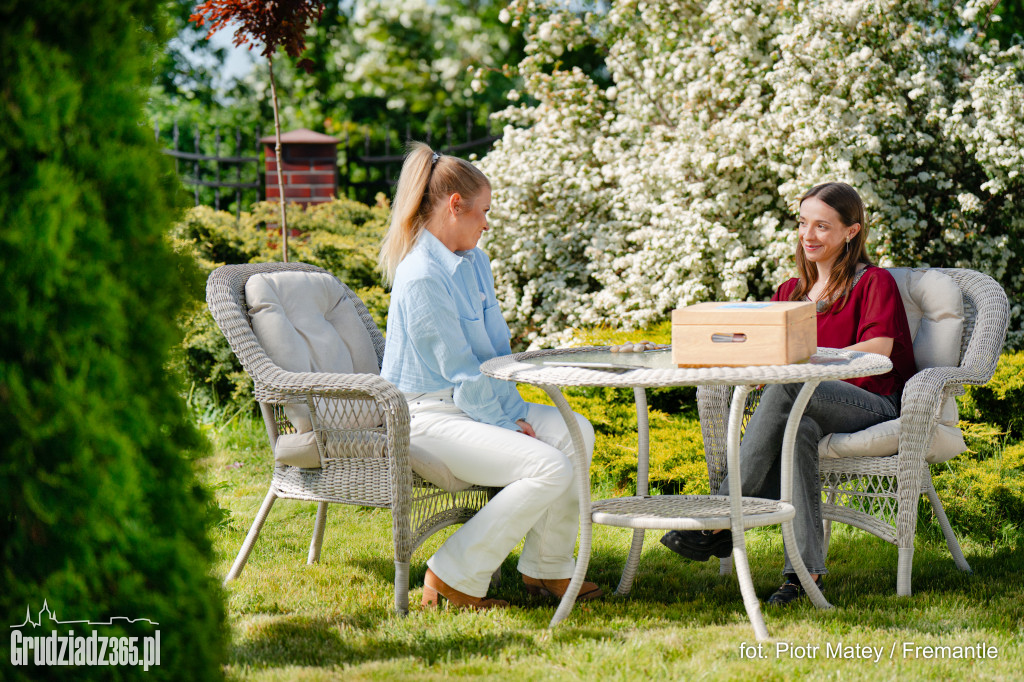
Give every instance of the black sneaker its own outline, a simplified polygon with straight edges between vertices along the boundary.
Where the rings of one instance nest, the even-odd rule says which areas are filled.
[[[806,591],[800,583],[798,577],[794,574],[786,574],[786,582],[773,594],[769,598],[767,602],[769,605],[780,606],[787,606],[793,602],[806,596]],[[820,575],[815,579],[815,583],[820,591],[823,591],[823,585],[822,578]]]
[[[708,531],[685,531],[671,530],[661,538],[660,542],[674,552],[686,558],[697,561],[706,561],[712,556],[723,558],[730,556],[732,549],[732,537],[730,529],[718,532]]]

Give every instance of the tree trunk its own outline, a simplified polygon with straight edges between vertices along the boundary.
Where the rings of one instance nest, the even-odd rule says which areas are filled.
[[[273,66],[273,58],[269,55],[268,62],[274,117],[276,141],[275,150],[279,195],[279,201],[281,218],[282,262],[288,262],[288,233],[286,219],[285,192],[283,181],[281,133],[278,102]]]

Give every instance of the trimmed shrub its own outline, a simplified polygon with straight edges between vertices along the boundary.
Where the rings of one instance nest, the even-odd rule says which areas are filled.
[[[941,465],[932,465],[934,483],[952,525],[958,532],[979,541],[1003,539],[1011,535],[1020,535],[1024,528],[1020,523],[1024,517],[1024,443],[992,448],[991,442],[984,449],[995,449],[994,455],[981,460],[967,456],[961,456]],[[982,449],[976,439],[967,438],[972,450]]]
[[[984,386],[967,386],[965,395],[960,398],[961,419],[977,422],[983,420],[997,425],[1012,437],[1017,438],[1024,436],[1024,411],[1021,407],[1024,403],[1024,352],[1019,351],[1002,355],[993,378]]]
[[[288,223],[294,235],[289,238],[290,259],[320,266],[336,275],[359,295],[379,325],[385,326],[389,295],[380,287],[375,268],[379,245],[385,231],[388,209],[382,199],[373,208],[345,198],[306,207],[293,203],[287,207]],[[245,374],[200,296],[186,309],[180,320],[186,334],[172,365],[186,377],[190,405],[202,420],[214,420],[229,411],[254,409],[251,379]],[[205,276],[221,265],[279,260],[278,236],[268,226],[273,226],[280,212],[276,203],[260,202],[236,219],[235,215],[201,206],[192,209],[171,229],[171,238],[177,251],[191,257]]]
[[[0,10],[0,61],[4,66],[0,92],[6,113],[0,119],[0,213],[5,219],[0,235],[0,329],[0,410],[5,415],[0,474],[0,616],[6,627],[25,623],[27,609],[34,621],[45,603],[58,620],[148,619],[158,625],[115,620],[113,625],[51,625],[64,637],[71,628],[77,636],[160,636],[160,664],[144,672],[142,666],[10,666],[12,636],[0,642],[4,679],[220,679],[225,655],[224,608],[220,589],[210,571],[212,551],[207,535],[209,502],[183,453],[204,446],[184,410],[180,382],[163,367],[179,335],[174,322],[190,287],[199,288],[193,269],[169,249],[162,236],[173,220],[176,177],[141,120],[161,6],[153,0],[30,3],[16,0]],[[44,615],[42,627],[24,626],[24,636],[49,636],[53,630]]]

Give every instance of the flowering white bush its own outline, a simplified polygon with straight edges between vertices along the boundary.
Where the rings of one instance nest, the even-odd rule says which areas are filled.
[[[1004,285],[1013,305],[1010,344],[1023,345],[1021,295],[1024,290],[1024,177],[1024,50],[986,40],[979,24],[989,16],[990,2],[913,0],[782,0],[770,3],[753,0],[613,2],[607,14],[578,16],[555,4],[513,0],[503,18],[527,31],[527,58],[518,66],[534,105],[515,104],[502,113],[504,137],[481,163],[494,185],[492,229],[486,240],[512,331],[535,345],[551,342],[567,328],[603,324],[633,329],[664,317],[672,308],[703,300],[765,297],[793,271],[796,199],[814,184],[835,179],[855,185],[868,205],[871,253],[880,265],[969,267],[988,272]],[[559,57],[586,44],[595,44],[604,54],[614,86],[603,90],[582,72],[560,68]]]

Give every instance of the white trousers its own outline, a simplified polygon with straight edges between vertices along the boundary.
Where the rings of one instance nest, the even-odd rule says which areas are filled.
[[[575,567],[574,551],[578,525],[579,507],[571,460],[572,446],[570,432],[556,407],[529,403],[526,420],[534,429],[537,437],[476,421],[457,407],[449,396],[435,393],[409,398],[411,441],[440,458],[457,478],[473,484],[503,488],[482,510],[455,532],[427,562],[430,569],[448,585],[473,597],[485,597],[492,574],[525,535],[525,543],[517,567],[522,574],[541,579],[570,578]],[[575,414],[586,445],[588,467],[595,443],[593,426],[581,415]]]

